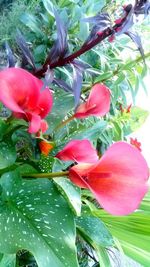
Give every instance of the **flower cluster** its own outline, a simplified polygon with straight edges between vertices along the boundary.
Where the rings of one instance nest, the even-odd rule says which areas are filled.
[[[138,150],[140,150],[140,143],[135,140],[131,139],[131,145],[125,142],[117,142],[111,145],[101,158],[99,159],[97,151],[89,141],[90,140],[72,140],[62,150],[56,154],[56,157],[64,161],[73,161],[77,164],[69,169],[69,177],[71,181],[81,188],[87,188],[92,192],[99,203],[104,209],[114,215],[125,215],[130,213],[137,209],[141,201],[148,189],[147,182],[149,175],[148,167],[146,162],[142,155]],[[18,68],[10,68],[0,72],[0,101],[8,108],[12,111],[12,115],[17,118],[21,118],[29,122],[29,133],[35,133],[39,136],[39,131],[44,132],[47,130],[48,125],[44,119],[52,109],[53,100],[51,91],[48,87],[44,88],[44,83],[25,70]],[[110,90],[103,84],[95,84],[92,88],[87,101],[79,105],[76,110],[73,118],[82,119],[91,116],[102,116],[106,115],[110,108]],[[39,146],[41,153],[47,156],[54,147],[54,143],[43,139],[39,141]],[[129,106],[126,112],[130,112],[131,105]]]

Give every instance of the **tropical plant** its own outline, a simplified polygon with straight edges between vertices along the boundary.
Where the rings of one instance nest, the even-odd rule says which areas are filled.
[[[150,199],[148,191],[148,184],[149,172],[148,166],[141,152],[142,146],[138,140],[132,138],[129,142],[129,136],[142,125],[148,116],[148,112],[134,105],[137,93],[142,84],[145,91],[147,90],[142,78],[149,73],[149,61],[150,53],[147,43],[141,41],[140,33],[148,28],[147,22],[150,6],[149,1],[138,0],[132,4],[124,5],[124,1],[114,1],[66,0],[56,1],[43,0],[34,2],[20,18],[22,32],[18,30],[15,44],[11,50],[9,43],[5,42],[8,66],[0,72],[0,99],[1,103],[0,124],[0,204],[0,267],[36,266],[41,267],[78,267],[99,266],[106,267],[113,266],[112,254],[118,257],[117,250],[121,254],[122,262],[117,259],[115,264],[119,266],[128,265],[126,255],[146,267],[150,265],[149,249],[150,233],[149,227],[150,217]],[[127,94],[131,95],[132,105],[128,102]],[[144,14],[145,21],[141,23],[140,18]]]

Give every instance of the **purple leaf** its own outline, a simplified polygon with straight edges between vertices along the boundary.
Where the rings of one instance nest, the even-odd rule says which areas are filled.
[[[147,15],[150,13],[150,2],[147,2],[145,6],[144,7],[144,14]]]
[[[87,63],[84,62],[80,60],[75,59],[73,62],[74,65],[77,65],[75,66],[81,69],[84,70],[91,68],[91,66]]]
[[[56,22],[57,34],[57,38],[53,46],[50,51],[48,56],[46,60],[46,62],[50,62],[50,64],[54,63],[55,62],[60,58],[62,58],[67,54],[68,50],[67,33],[67,31],[64,25],[64,24],[60,18],[58,13],[56,9],[54,9],[54,14]]]
[[[44,80],[43,81],[44,83],[41,89],[42,92],[46,87],[49,87],[52,83],[54,79],[54,71],[48,68],[48,69],[45,74]]]
[[[144,62],[145,62],[144,55],[144,51],[141,40],[140,36],[135,32],[127,31],[125,34],[129,36],[135,44],[140,52]]]
[[[11,49],[8,43],[6,41],[5,43],[5,48],[7,57],[8,65],[9,69],[10,67],[14,67],[15,65],[15,58]]]
[[[106,29],[110,27],[111,27],[111,23],[110,18],[108,14],[109,13],[103,13],[96,15],[97,16],[81,19],[85,22],[88,22],[94,24],[94,26],[92,28],[91,32],[89,36],[85,42],[84,45],[91,42],[92,41],[97,37],[97,33],[99,32],[103,32]]]
[[[25,39],[23,35],[22,35],[20,31],[17,32],[16,41],[27,63],[34,69],[36,69],[33,56],[32,55],[29,49]]]
[[[83,71],[75,65],[72,64],[73,70],[73,82],[72,87],[74,95],[75,102],[75,106],[76,108],[79,103],[81,91],[82,85],[83,75]]]
[[[64,25],[64,24],[60,18],[58,13],[56,9],[54,9],[54,13],[57,27],[57,34],[58,42],[59,46],[60,56],[63,56],[61,57],[65,56],[65,55],[68,50],[67,35],[67,31]]]
[[[69,92],[73,92],[72,88],[70,88],[72,87],[68,85],[65,81],[55,78],[54,77],[53,83],[57,85],[59,87],[64,89],[64,91]]]
[[[128,30],[132,27],[134,23],[133,18],[134,13],[134,9],[131,5],[131,8],[128,14],[129,15],[127,15],[125,20],[120,28],[120,29],[117,33],[116,31],[116,35],[120,35],[124,33],[128,32]]]
[[[106,25],[110,24],[110,17],[108,13],[101,13],[97,15],[92,17],[83,18],[82,21],[85,22],[96,24],[101,24],[103,28],[104,27],[109,27]]]
[[[146,0],[145,1],[143,0],[137,0],[134,7],[134,12],[136,15],[145,14],[146,17],[149,13],[150,11],[150,1]]]

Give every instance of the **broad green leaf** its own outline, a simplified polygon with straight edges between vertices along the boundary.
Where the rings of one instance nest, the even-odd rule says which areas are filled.
[[[112,236],[108,230],[103,222],[99,219],[95,217],[91,216],[83,216],[85,217],[80,217],[76,219],[76,223],[79,233],[82,237],[84,239],[95,249],[98,257],[99,258],[100,266],[105,267],[111,267],[109,257],[105,248],[114,245],[114,242]]]
[[[54,180],[58,188],[63,196],[67,199],[68,203],[71,207],[77,216],[79,216],[81,212],[81,202],[80,189],[74,185],[72,183],[69,179],[63,178],[55,178]]]
[[[146,212],[146,213],[139,211],[127,216],[113,216],[109,214],[102,210],[94,210],[94,215],[98,216],[106,225],[112,234],[114,238],[118,240],[125,254],[135,260],[147,267],[150,265],[150,252],[149,248],[150,236],[150,217],[149,213]]]
[[[40,24],[37,18],[31,14],[27,13],[25,13],[21,16],[20,20],[28,27],[29,27],[29,29],[35,33],[41,35],[39,36],[43,35],[42,31],[40,29]]]
[[[8,126],[7,125],[4,121],[5,120],[0,119],[0,141],[1,141],[5,133]]]
[[[61,177],[63,178],[55,178],[54,180],[57,186],[60,191],[64,196],[67,200],[73,210],[77,216],[79,216],[81,212],[81,192],[80,188],[79,188],[72,183],[69,179],[65,178]],[[53,172],[61,171],[63,168],[63,163],[56,158],[54,159],[53,168]]]
[[[89,216],[83,216],[85,217],[80,217],[76,219],[76,222],[77,228],[85,240],[89,243],[94,247],[103,247],[112,246],[113,244],[113,240],[112,236],[108,230],[103,222],[99,219],[95,217]]]
[[[80,30],[78,35],[79,39],[83,41],[84,42],[87,38],[89,34],[89,28],[88,23],[85,23],[81,21],[80,24]],[[84,16],[82,13],[82,18]]]
[[[42,0],[44,6],[47,11],[50,15],[54,17],[54,7],[52,1],[46,0]]]
[[[137,262],[138,262],[144,267],[149,267],[150,265],[150,253],[146,252],[145,251],[140,249],[136,246],[132,246],[131,244],[127,242],[121,241],[121,244],[124,251],[127,256],[130,257]]]
[[[32,166],[28,164],[22,164],[24,165],[20,165],[17,169],[18,170],[20,174],[35,173],[38,171]]]
[[[55,128],[55,127],[59,125],[60,121],[61,123],[63,119],[64,120],[67,114],[74,106],[74,100],[73,95],[71,95],[61,90],[64,90],[62,89],[61,89],[54,92],[54,103],[53,107],[52,112],[48,115],[47,120],[49,127],[47,133],[51,133]]]
[[[22,180],[16,172],[11,172],[3,175],[1,179],[1,185],[3,189],[3,192],[1,196],[0,221],[0,227],[1,231],[0,240],[0,250],[2,253],[13,254],[22,249],[26,249],[32,253],[39,267],[47,267],[51,266],[56,267],[78,267],[76,256],[75,241],[75,230],[73,218],[73,215],[67,203],[59,193],[55,186],[48,179]]]
[[[130,116],[128,122],[125,126],[124,129],[126,134],[129,134],[135,131],[141,127],[144,123],[148,117],[149,116],[149,112],[141,108],[137,107],[132,107],[134,108],[131,108]]]
[[[10,166],[16,161],[16,157],[17,157],[15,148],[11,142],[5,141],[6,142],[2,141],[0,143],[0,169],[2,169],[6,168]]]
[[[91,119],[85,119],[83,122],[79,120],[76,120],[72,122],[68,125],[62,129],[60,129],[60,131],[55,133],[55,139],[58,144],[61,145],[66,143],[73,139],[88,139],[92,141],[96,140],[102,134],[106,128],[107,126],[107,122],[103,120],[94,120],[94,118],[91,122]]]
[[[0,260],[0,267],[15,267],[16,265],[16,255],[14,254],[3,254]]]
[[[112,267],[108,253],[106,249],[102,247],[97,250],[97,254],[99,259],[100,265],[102,267]]]

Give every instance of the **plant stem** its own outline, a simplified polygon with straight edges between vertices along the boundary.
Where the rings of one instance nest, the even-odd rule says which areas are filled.
[[[101,79],[98,81],[98,78],[97,81],[98,82],[104,83],[103,82],[107,81],[107,80],[112,78],[120,73],[124,70],[130,69],[131,71],[132,66],[136,66],[136,64],[143,60],[143,57],[141,56],[140,56],[135,59],[135,60],[127,62],[124,66],[123,64],[123,67],[119,68],[119,67],[111,73],[110,72],[110,76],[106,78],[102,79]],[[92,86],[88,87],[82,90],[83,93],[87,92],[92,88],[90,87]],[[150,52],[149,52],[145,54],[144,57],[145,60],[146,59],[150,57]]]
[[[54,178],[66,176],[68,176],[69,172],[70,171],[64,171],[60,172],[46,173],[28,173],[21,175],[25,178],[52,178],[50,179]]]
[[[74,120],[75,116],[74,118],[74,113],[72,116],[67,119],[63,121],[59,124],[58,124],[54,130],[54,132],[62,128],[66,125],[71,121]]]
[[[34,71],[33,74],[38,77],[43,77],[49,66],[51,70],[52,69],[57,67],[61,67],[67,64],[69,64],[74,61],[73,60],[77,58],[83,54],[90,50],[101,42],[105,39],[113,34],[118,31],[118,29],[122,26],[126,19],[129,11],[125,13],[127,15],[122,18],[120,23],[114,25],[114,26],[106,28],[101,34],[96,36],[94,39],[89,42],[83,44],[80,49],[76,51],[68,56],[64,58],[61,57],[56,61],[52,63],[50,58],[49,55],[47,57],[45,62],[42,67]]]

